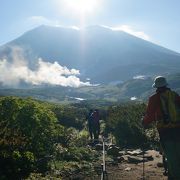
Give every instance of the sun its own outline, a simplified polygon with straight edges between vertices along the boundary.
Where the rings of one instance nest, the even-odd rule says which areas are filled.
[[[77,15],[83,15],[92,14],[99,8],[101,0],[64,0],[63,2],[65,7],[67,10],[68,12],[68,10],[72,13],[76,14]]]

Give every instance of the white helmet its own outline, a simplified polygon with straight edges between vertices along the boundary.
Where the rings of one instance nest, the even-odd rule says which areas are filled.
[[[168,84],[166,80],[163,76],[157,76],[154,80],[154,82],[152,86],[152,87],[157,88],[163,87],[168,85]]]

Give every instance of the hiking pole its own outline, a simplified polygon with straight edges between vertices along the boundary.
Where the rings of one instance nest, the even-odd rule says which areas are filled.
[[[145,180],[145,145],[143,141],[143,179],[141,180]],[[145,129],[143,127],[143,135],[145,135]]]
[[[103,149],[103,158],[102,156],[103,160],[103,163],[101,165],[102,170],[101,179],[102,180],[108,179],[106,169],[105,156],[105,145],[104,136],[102,137]]]

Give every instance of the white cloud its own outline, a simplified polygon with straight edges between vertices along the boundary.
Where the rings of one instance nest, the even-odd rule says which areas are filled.
[[[80,30],[80,28],[76,26],[68,26],[68,27],[76,30]]]
[[[30,69],[27,62],[23,57],[22,50],[17,47],[12,49],[12,53],[13,61],[9,63],[6,59],[0,60],[0,84],[1,82],[4,86],[17,87],[20,83],[21,81],[25,82],[29,84],[36,85],[46,84],[57,85],[74,87],[87,86],[92,85],[88,82],[83,82],[76,76],[80,75],[80,74],[79,70],[73,69],[68,69],[67,67],[63,66],[62,66],[57,62],[52,63],[43,61],[42,59],[39,59],[36,65],[36,69],[34,70]]]
[[[57,20],[55,20],[49,19],[43,16],[30,16],[32,17],[28,17],[27,20],[32,26],[34,26],[43,25],[41,24],[46,25],[57,27],[70,28],[70,29],[79,30],[79,27],[75,26],[65,26],[61,25],[59,21]]]
[[[112,30],[115,31],[123,31],[132,35],[148,41],[150,40],[150,38],[146,33],[142,31],[138,31],[134,30],[131,26],[125,25],[117,26],[113,27],[107,26],[102,25],[102,26]]]
[[[42,16],[32,16],[28,18],[28,22],[29,21],[36,24],[49,24],[53,22],[48,19]]]

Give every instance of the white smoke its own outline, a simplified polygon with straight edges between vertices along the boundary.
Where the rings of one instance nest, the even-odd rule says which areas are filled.
[[[138,76],[134,76],[133,79],[137,79],[144,80],[146,79],[146,76],[142,75],[136,75]]]
[[[19,51],[15,51],[12,62],[7,61],[6,59],[0,60],[0,83],[4,86],[17,87],[21,83],[19,82],[24,82],[28,84],[37,85],[45,84],[67,86],[74,87],[87,86],[92,85],[88,82],[83,82],[76,76],[80,75],[80,74],[79,70],[73,69],[69,69],[66,67],[62,66],[57,62],[52,63],[43,61],[42,59],[38,59],[37,65],[35,70],[30,69],[28,66],[27,61],[23,58],[22,53],[18,50]]]
[[[134,97],[129,98],[133,101],[137,100],[137,97],[134,96]]]

